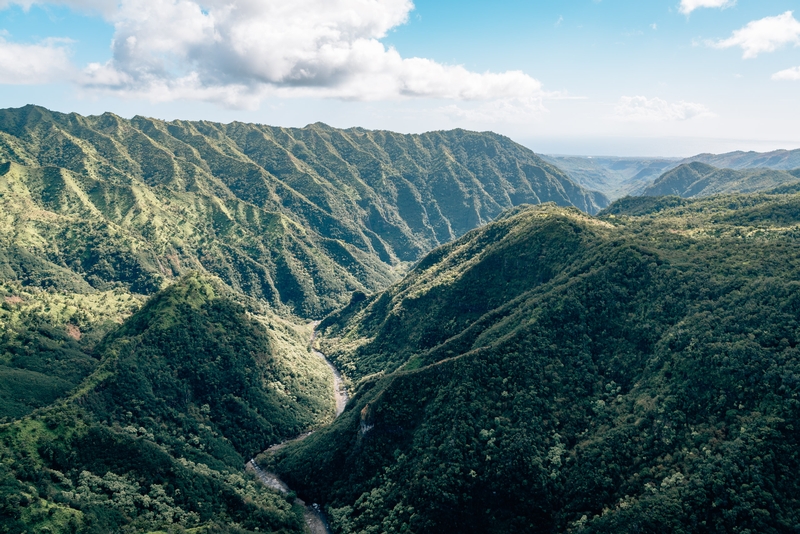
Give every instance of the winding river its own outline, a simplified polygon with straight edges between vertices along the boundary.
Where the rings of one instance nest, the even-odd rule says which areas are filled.
[[[349,398],[341,374],[322,352],[313,349],[313,343],[316,337],[316,327],[319,321],[312,323],[312,333],[310,337],[311,352],[316,356],[324,360],[331,371],[333,376],[333,393],[335,401],[335,419],[343,413]],[[308,505],[298,497],[297,502],[304,507],[304,518],[311,534],[332,534],[321,508],[315,503]],[[277,474],[264,470],[256,463],[255,459],[251,459],[246,466],[246,470],[253,472],[264,485],[285,494],[291,491],[287,484],[280,479]],[[312,431],[300,435],[292,439],[270,447],[267,452],[279,450],[287,445],[304,439],[313,433]]]

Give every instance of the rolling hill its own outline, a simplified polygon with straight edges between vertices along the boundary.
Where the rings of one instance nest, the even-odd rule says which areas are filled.
[[[628,195],[634,194],[645,184],[657,178],[666,171],[677,166],[681,162],[679,158],[654,158],[582,156],[542,155],[543,159],[563,170],[568,176],[584,187],[601,192],[613,200]]]

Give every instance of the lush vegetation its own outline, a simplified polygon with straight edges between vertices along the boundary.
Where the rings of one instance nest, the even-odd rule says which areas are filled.
[[[266,489],[242,470],[246,460],[272,444],[329,421],[333,417],[332,378],[323,361],[306,350],[309,331],[270,314],[257,316],[227,296],[224,284],[192,274],[154,296],[138,311],[94,345],[91,354],[83,353],[76,339],[49,333],[51,345],[22,345],[28,369],[34,361],[59,369],[41,375],[64,380],[68,397],[0,427],[0,532],[130,532],[200,528],[201,532],[302,532],[302,508]]]
[[[194,270],[215,274],[233,289],[304,317],[318,317],[346,303],[351,292],[381,290],[396,279],[404,264],[484,223],[515,204],[552,201],[594,212],[608,204],[604,196],[582,189],[555,167],[503,136],[459,130],[415,135],[358,129],[338,130],[319,123],[300,129],[276,128],[256,124],[164,121],[139,117],[126,120],[109,113],[99,116],[65,115],[34,106],[0,111],[0,242],[12,251],[8,260],[0,259],[5,278],[34,283],[53,278],[104,290],[120,285],[135,293],[151,294],[177,275]]]
[[[595,217],[606,197],[589,192],[531,152],[496,134],[458,131],[410,135],[313,125],[301,129],[65,114],[32,107],[0,111],[0,532],[302,532],[304,512],[293,497],[269,491],[243,470],[244,462],[273,444],[333,420],[332,378],[324,362],[309,351],[309,318],[332,312],[321,324],[320,346],[346,375],[353,397],[345,413],[331,425],[259,459],[269,464],[308,500],[323,503],[336,532],[790,532],[800,529],[798,418],[800,407],[800,255],[800,181],[796,171],[729,171],[691,163],[669,172],[656,182],[680,196],[622,198]],[[769,193],[685,199],[722,191],[759,190],[782,184]],[[661,161],[635,172],[652,173]],[[416,261],[414,270],[389,288]]]
[[[424,253],[488,221],[515,204],[551,201],[595,212],[608,203],[603,196],[585,190],[526,149],[496,134],[458,131],[408,135],[354,129],[342,131],[318,123],[299,130],[240,123],[166,122],[140,117],[128,121],[112,114],[85,117],[28,106],[0,111],[0,471],[1,531],[102,532],[165,529],[177,531],[296,531],[302,528],[301,508],[261,487],[242,473],[244,461],[270,445],[332,420],[331,373],[307,348],[310,330],[302,318],[319,317],[358,296],[386,287]]]
[[[718,196],[697,201],[672,197],[623,199],[595,218],[552,205],[519,210],[432,253],[400,284],[373,297],[359,298],[323,322],[323,344],[354,382],[355,397],[334,425],[259,461],[273,464],[302,496],[324,503],[337,532],[791,532],[800,528],[800,433],[800,255],[800,194],[763,194]]]
[[[120,289],[97,291],[63,290],[51,286],[45,289],[35,285],[24,286],[13,282],[0,282],[0,422],[23,416],[36,408],[46,406],[69,392],[96,368],[98,361],[93,349],[103,336],[139,308],[143,298]]]
[[[691,162],[679,166],[665,173],[648,186],[640,190],[640,194],[648,196],[657,196],[674,195],[686,198],[710,196],[715,194],[740,192],[747,193],[770,190],[782,185],[800,183],[800,169],[796,169],[787,171],[764,168],[737,170],[726,168],[722,169],[700,162]]]

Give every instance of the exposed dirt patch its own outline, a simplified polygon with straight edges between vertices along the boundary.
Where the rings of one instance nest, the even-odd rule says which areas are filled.
[[[5,297],[4,298],[5,302],[9,303],[10,304],[18,304],[23,302],[22,298],[18,296],[7,296]]]
[[[76,340],[80,340],[82,335],[81,331],[78,327],[74,325],[68,324],[66,327],[66,331],[67,335]]]

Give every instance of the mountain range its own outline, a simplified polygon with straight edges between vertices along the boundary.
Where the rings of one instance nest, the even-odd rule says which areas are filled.
[[[560,168],[575,181],[585,187],[602,192],[611,199],[616,199],[631,194],[635,194],[643,185],[653,181],[667,171],[682,163],[680,158],[653,158],[585,156],[541,155],[543,159]]]
[[[652,183],[640,189],[638,193],[644,196],[654,196],[675,195],[686,198],[711,196],[716,194],[731,193],[746,193],[771,190],[779,186],[792,184],[800,182],[800,169],[796,169],[787,171],[763,168],[737,170],[728,168],[722,169],[700,162],[691,162],[679,166],[665,173]]]

